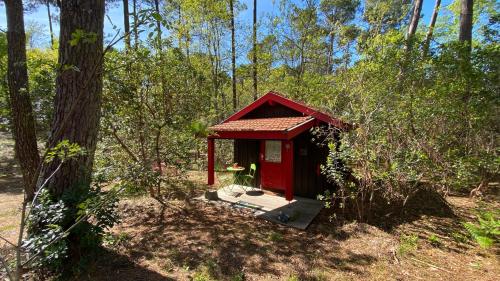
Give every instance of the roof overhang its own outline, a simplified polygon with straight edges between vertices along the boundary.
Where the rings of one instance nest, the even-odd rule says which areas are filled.
[[[294,125],[280,130],[269,130],[263,129],[255,130],[240,130],[242,129],[234,130],[221,130],[214,129],[214,132],[208,136],[208,138],[217,139],[272,139],[289,140],[293,138],[303,132],[311,128],[319,123],[315,118],[308,118],[301,122]],[[279,119],[278,117],[273,119]],[[225,122],[230,123],[231,121]]]

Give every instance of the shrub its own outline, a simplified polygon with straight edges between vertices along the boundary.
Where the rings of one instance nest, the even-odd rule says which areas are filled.
[[[75,188],[67,190],[58,201],[47,190],[43,190],[38,200],[32,207],[33,209],[28,221],[28,235],[22,246],[31,255],[39,255],[30,265],[41,277],[60,273],[72,275],[76,275],[85,270],[94,258],[102,243],[105,231],[113,226],[118,220],[116,209],[118,200],[116,194],[109,192],[102,192],[99,186],[88,187],[82,186],[75,186]],[[77,257],[80,263],[73,266],[68,260]],[[78,241],[77,245],[74,242],[72,250],[68,247],[70,241]]]

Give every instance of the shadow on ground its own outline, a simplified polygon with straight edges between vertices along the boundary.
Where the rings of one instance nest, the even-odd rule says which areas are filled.
[[[164,270],[170,268],[183,268],[198,269],[208,266],[217,278],[226,279],[242,274],[254,276],[283,276],[283,267],[294,270],[300,276],[305,277],[313,268],[329,268],[363,276],[363,268],[377,261],[378,257],[341,248],[335,232],[331,232],[327,229],[313,229],[305,231],[288,228],[259,219],[237,211],[228,211],[226,207],[197,202],[183,209],[163,208],[158,209],[152,206],[125,206],[122,211],[128,219],[117,229],[117,233],[126,232],[129,238],[126,246],[120,249],[136,263],[150,261]]]
[[[174,280],[149,269],[140,266],[135,263],[128,257],[117,253],[113,251],[105,250],[102,253],[100,258],[91,274],[85,278],[81,278],[84,280],[106,281],[125,280],[140,280],[157,281]]]

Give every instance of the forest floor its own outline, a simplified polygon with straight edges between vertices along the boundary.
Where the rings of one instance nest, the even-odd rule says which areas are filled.
[[[475,211],[479,204],[490,209],[500,209],[498,197],[480,202],[461,196],[448,196],[446,205],[423,207],[433,203],[426,199],[422,202],[414,202],[408,212],[403,215],[380,218],[371,225],[357,222],[342,223],[330,222],[328,210],[323,210],[306,231],[299,230],[277,225],[221,205],[192,200],[196,196],[203,193],[204,186],[201,176],[197,173],[190,173],[195,175],[186,186],[178,187],[176,197],[163,205],[148,197],[123,198],[120,202],[121,223],[112,229],[112,235],[106,238],[106,250],[85,279],[98,280],[329,280],[496,280],[500,274],[499,249],[484,250],[468,239],[460,221],[474,221]],[[0,235],[12,241],[16,239],[22,193],[18,169],[13,158],[13,143],[5,134],[0,136]],[[0,241],[0,254],[5,255],[9,250],[5,242]]]

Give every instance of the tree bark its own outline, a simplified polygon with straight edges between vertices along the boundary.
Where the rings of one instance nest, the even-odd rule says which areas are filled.
[[[51,44],[51,49],[55,48],[54,47],[54,38],[52,22],[50,6],[50,1],[48,0],[46,0],[46,4],[48,16],[49,28]]]
[[[461,0],[460,26],[459,35],[459,41],[463,42],[467,42],[469,46],[468,46],[470,50],[472,37],[472,31],[473,9],[473,0]]]
[[[416,32],[418,25],[420,19],[423,0],[415,0],[411,20],[408,31],[407,35],[407,39],[409,40],[413,37]]]
[[[35,179],[40,159],[37,146],[36,138],[35,121],[29,93],[26,57],[26,39],[24,27],[23,8],[22,0],[5,0],[7,23],[8,61],[8,83],[11,111],[12,127],[13,135],[15,142],[15,150],[16,156],[19,161],[23,177],[25,193],[28,200],[32,199],[34,194],[36,179]]]
[[[129,13],[129,4],[128,0],[123,0],[123,12],[124,24],[125,38],[124,36],[125,46],[126,50],[130,49],[130,32]]]
[[[56,80],[56,89],[54,118],[49,139],[49,147],[52,147],[62,140],[67,140],[72,143],[76,143],[85,150],[86,154],[65,163],[61,166],[60,170],[48,183],[48,188],[55,196],[59,196],[65,191],[74,188],[78,185],[90,185],[93,164],[99,126],[102,91],[103,47],[104,0],[89,0],[85,1],[71,0],[61,2],[60,38],[58,63],[61,67]],[[48,178],[58,165],[58,161],[53,161],[42,168],[42,179]],[[74,34],[77,30],[89,39],[70,44]]]
[[[235,34],[234,13],[233,0],[229,0],[230,5],[231,27],[231,49],[232,55],[231,53],[232,59],[232,87],[233,111],[236,111],[237,107],[237,99],[236,78],[236,64],[235,43]]]
[[[427,57],[428,51],[430,46],[430,42],[432,38],[433,32],[437,18],[438,14],[440,8],[441,0],[436,0],[429,26],[429,29],[426,35],[425,41],[423,47],[423,58]]]
[[[253,7],[253,58],[252,62],[253,66],[253,96],[254,100],[257,100],[257,48],[257,0],[254,0]]]

